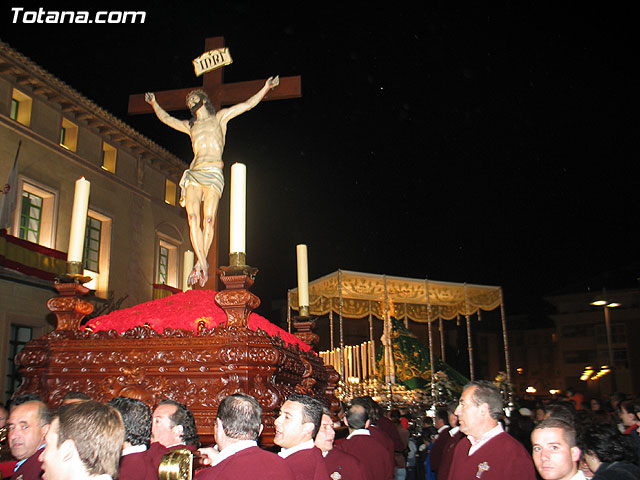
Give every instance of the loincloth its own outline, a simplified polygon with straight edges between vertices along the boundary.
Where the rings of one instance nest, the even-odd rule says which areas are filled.
[[[221,197],[224,186],[223,170],[219,167],[213,166],[205,166],[199,168],[189,169],[185,170],[179,183],[181,191],[180,204],[183,208],[185,205],[185,197],[187,186],[194,185],[213,188]]]

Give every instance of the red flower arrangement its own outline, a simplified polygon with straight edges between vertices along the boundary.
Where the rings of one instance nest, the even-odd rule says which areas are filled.
[[[200,325],[210,329],[226,322],[227,318],[223,310],[216,304],[215,299],[216,292],[212,290],[189,290],[189,291],[172,295],[161,299],[148,302],[92,319],[84,328],[89,328],[93,331],[115,330],[120,334],[137,326],[146,326],[162,334],[166,328],[197,331]],[[285,331],[258,314],[251,313],[249,317],[248,326],[253,331],[261,330],[271,336],[278,336],[286,343],[290,345],[297,345],[302,351],[310,351],[311,347],[292,334]]]

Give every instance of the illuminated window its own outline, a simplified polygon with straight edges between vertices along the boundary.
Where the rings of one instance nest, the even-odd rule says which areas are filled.
[[[108,297],[109,283],[110,249],[111,237],[112,219],[93,210],[88,210],[85,238],[84,255],[84,275],[92,278],[92,280],[84,285],[89,289],[94,290],[97,296],[104,298]]]
[[[100,246],[101,240],[102,222],[96,218],[89,216],[87,218],[84,251],[84,269],[99,273],[100,271],[99,264],[100,266]]]
[[[172,181],[167,178],[165,181],[165,203],[175,206],[176,204],[176,184]]]
[[[159,238],[157,250],[156,283],[168,285],[177,288],[178,284],[177,271],[178,250],[177,245],[164,238]]]
[[[41,220],[42,218],[42,212],[43,198],[27,191],[23,191],[21,208],[19,232],[19,238],[35,243],[39,242]]]
[[[115,174],[116,170],[116,163],[117,149],[106,143],[103,143],[103,150],[102,167],[103,169]]]
[[[65,118],[62,119],[60,138],[60,145],[65,148],[72,151],[76,151],[77,145],[78,131],[78,127],[74,124]]]
[[[18,196],[20,203],[16,209],[14,220],[14,226],[13,235],[22,239],[50,248],[54,248],[55,230],[55,224],[56,194],[47,187],[38,184],[19,176],[18,189]]]
[[[17,89],[13,89],[10,112],[10,118],[26,126],[30,126],[32,103],[32,99]]]

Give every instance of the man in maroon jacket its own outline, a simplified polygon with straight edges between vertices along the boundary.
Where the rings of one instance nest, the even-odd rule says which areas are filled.
[[[106,403],[119,411],[122,418],[125,430],[125,439],[122,450],[118,480],[135,480],[152,477],[156,472],[152,472],[153,467],[146,453],[150,439],[152,418],[151,410],[144,402],[131,398],[118,396]]]
[[[200,445],[194,418],[190,410],[184,405],[173,400],[162,400],[154,411],[152,416],[151,445],[145,453],[147,460],[151,465],[151,475],[147,480],[154,480],[158,478],[158,469],[164,455],[174,450],[184,448],[195,451]]]
[[[358,459],[338,448],[334,448],[335,431],[333,427],[333,422],[330,416],[328,409],[324,409],[320,428],[315,439],[315,444],[322,452],[324,456],[329,478],[337,480],[366,480],[364,467]]]
[[[274,443],[282,448],[278,455],[284,458],[294,474],[296,480],[325,480],[329,477],[321,450],[315,446],[314,439],[319,429],[323,412],[323,406],[321,402],[307,395],[291,394],[280,408],[280,414],[274,422],[275,430]]]
[[[498,389],[492,383],[484,381],[475,381],[466,385],[456,410],[461,430],[468,436],[457,443],[448,479],[453,480],[476,479],[488,480],[512,478],[520,480],[536,480],[535,471],[531,457],[521,444],[510,435],[504,431],[499,421],[503,415],[503,399]]]
[[[372,480],[392,480],[394,476],[394,462],[388,455],[388,453],[380,443],[374,439],[368,429],[370,424],[367,409],[361,405],[351,405],[347,411],[344,419],[345,423],[349,429],[349,435],[345,441],[340,443],[338,448],[356,457],[365,466],[367,479]]]
[[[11,480],[37,480],[42,478],[42,462],[39,458],[44,447],[46,434],[50,428],[51,417],[48,407],[41,401],[32,400],[18,405],[12,409],[7,423],[8,429],[8,439],[11,453],[18,461],[15,467]]]
[[[215,436],[217,447],[217,455],[208,448],[199,450],[207,457],[210,467],[197,471],[196,480],[240,479],[247,480],[293,480],[294,476],[285,461],[277,455],[257,447],[257,440],[262,430],[262,410],[258,402],[252,396],[242,393],[236,393],[225,398],[221,403],[218,409],[215,427]]]

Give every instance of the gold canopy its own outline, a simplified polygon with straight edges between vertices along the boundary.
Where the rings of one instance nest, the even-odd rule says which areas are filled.
[[[424,323],[442,318],[447,320],[475,314],[480,310],[488,311],[499,307],[501,303],[501,288],[497,286],[480,285],[408,278],[340,270],[324,276],[309,283],[310,314],[316,316],[328,314],[331,310],[347,318],[362,318],[370,314],[380,319],[385,319],[385,303],[391,316],[398,319],[408,318],[416,322]],[[298,288],[291,290],[289,297],[289,307],[298,310]],[[342,298],[342,310],[339,306]]]

